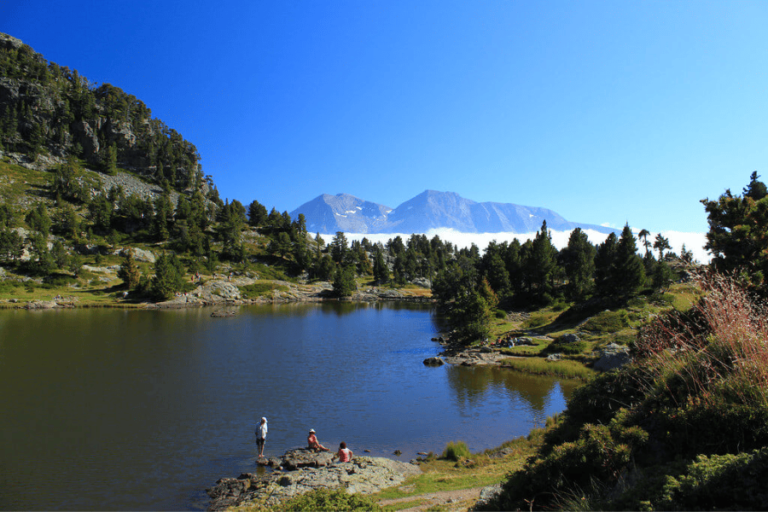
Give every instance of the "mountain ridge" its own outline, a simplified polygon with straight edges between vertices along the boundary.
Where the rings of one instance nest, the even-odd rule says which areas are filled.
[[[349,194],[341,193],[335,195],[323,194],[301,205],[289,214],[295,219],[300,213],[305,216],[307,228],[311,231],[329,233],[338,232],[381,234],[427,232],[433,229],[449,228],[464,233],[495,233],[500,232],[525,233],[539,230],[543,221],[547,222],[548,228],[559,231],[571,230],[578,227],[608,234],[619,230],[593,224],[568,221],[556,212],[546,208],[519,205],[511,203],[479,202],[465,198],[454,192],[444,192],[428,189],[393,209],[387,206],[358,198]]]

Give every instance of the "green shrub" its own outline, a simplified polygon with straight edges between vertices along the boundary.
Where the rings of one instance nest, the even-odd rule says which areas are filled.
[[[70,284],[75,284],[79,281],[77,279],[71,276],[64,274],[52,274],[45,278],[44,283],[45,283],[45,287],[49,289],[52,288],[64,287]]]
[[[665,465],[652,468],[636,485],[608,504],[607,509],[622,510],[768,510],[768,494],[765,490],[765,483],[768,479],[768,447],[746,453],[706,456],[699,456],[693,461],[688,462],[681,460]]]
[[[561,353],[569,355],[575,355],[583,353],[588,347],[587,343],[583,341],[578,341],[569,343],[561,341],[561,339],[558,339],[549,344],[545,351],[548,354],[557,353]]]
[[[443,452],[441,457],[444,459],[451,460],[456,462],[463,458],[468,458],[472,456],[466,444],[460,440],[456,442],[449,442]]]
[[[675,301],[675,295],[668,293],[660,293],[658,292],[651,295],[650,300],[652,302],[664,306],[672,306]]]
[[[0,294],[14,294],[17,290],[21,288],[26,288],[25,283],[18,281],[5,280],[0,282]]]
[[[295,497],[279,505],[275,506],[268,510],[275,512],[331,511],[380,511],[382,510],[375,501],[368,497],[357,494],[349,494],[343,489],[339,489],[333,490],[321,488]]]
[[[622,309],[615,311],[605,311],[596,315],[585,322],[582,327],[584,330],[602,333],[607,333],[616,332],[622,329],[630,326],[630,321],[629,316],[626,310]]]
[[[500,309],[496,309],[494,312],[495,317],[498,319],[506,319],[507,315],[508,314],[504,311]]]

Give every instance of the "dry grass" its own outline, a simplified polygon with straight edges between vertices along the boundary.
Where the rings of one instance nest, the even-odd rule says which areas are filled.
[[[708,275],[699,277],[699,284],[705,292],[704,297],[687,311],[660,317],[642,331],[636,345],[639,356],[646,360],[648,369],[645,385],[679,402],[692,397],[705,404],[723,397],[748,405],[768,407],[768,308],[764,301],[751,296],[730,277],[718,275]],[[657,389],[663,385],[667,389]]]

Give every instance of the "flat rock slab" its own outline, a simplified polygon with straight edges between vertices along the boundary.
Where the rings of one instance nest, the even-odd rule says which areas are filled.
[[[250,503],[271,506],[298,495],[317,489],[326,488],[331,489],[344,488],[350,493],[372,494],[390,486],[400,485],[407,477],[422,472],[417,465],[376,457],[355,456],[350,463],[328,463],[318,467],[304,466],[292,471],[276,471],[263,475],[247,473],[235,478],[226,478],[219,480],[215,486],[206,491],[211,498],[209,510],[219,510]],[[322,451],[313,461],[311,457],[296,456],[295,450],[286,454],[280,461],[289,459],[296,463],[321,464],[330,459],[331,454]]]

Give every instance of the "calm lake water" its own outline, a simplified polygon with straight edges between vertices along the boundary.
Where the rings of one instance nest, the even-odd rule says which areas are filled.
[[[255,471],[254,429],[261,416],[268,416],[269,426],[265,455],[281,455],[286,449],[304,445],[308,429],[315,428],[320,442],[334,449],[343,439],[357,455],[368,449],[373,456],[391,456],[397,448],[407,462],[419,451],[441,452],[448,441],[463,440],[476,452],[524,434],[563,408],[575,384],[494,369],[457,367],[426,368],[421,361],[441,350],[431,339],[440,329],[439,318],[425,305],[327,303],[242,307],[231,318],[211,318],[212,309],[161,311],[69,310],[38,312],[0,310],[0,509],[155,510],[202,509],[208,504],[204,490],[221,477]]]

